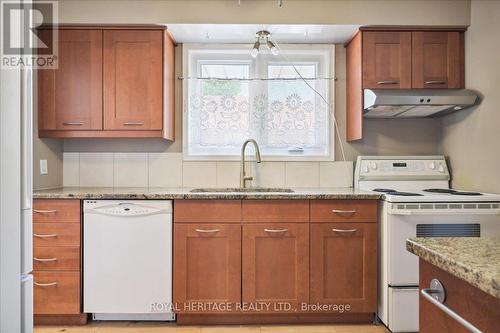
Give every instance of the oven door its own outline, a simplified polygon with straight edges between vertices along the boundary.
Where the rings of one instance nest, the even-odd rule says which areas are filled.
[[[445,203],[427,204],[409,203],[405,204],[391,203],[387,211],[386,228],[387,234],[384,238],[387,243],[388,267],[387,276],[389,286],[417,286],[419,281],[418,274],[418,257],[412,254],[406,250],[406,239],[412,237],[474,237],[500,235],[500,210],[497,204],[479,203],[475,204]]]

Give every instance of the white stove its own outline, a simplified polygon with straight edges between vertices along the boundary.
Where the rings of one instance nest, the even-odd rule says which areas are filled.
[[[475,237],[500,235],[500,195],[463,190],[449,189],[450,173],[444,156],[360,156],[357,161],[354,178],[356,189],[384,193],[379,209],[379,285],[378,292],[379,298],[378,315],[382,322],[393,332],[418,332],[418,258],[406,251],[406,239],[410,237]]]

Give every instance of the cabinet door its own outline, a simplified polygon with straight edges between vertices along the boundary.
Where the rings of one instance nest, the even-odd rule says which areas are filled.
[[[73,271],[33,271],[34,281],[34,314],[55,314],[59,315],[68,314],[80,314],[81,300],[80,275],[79,271],[71,272]]]
[[[457,32],[412,32],[412,88],[463,88],[462,78],[463,74],[461,61],[463,52],[460,41],[461,33]]]
[[[38,70],[39,130],[102,130],[102,30],[67,30],[61,29],[59,33],[58,53],[58,68],[54,70]],[[42,32],[42,39],[52,33],[49,29]]]
[[[208,304],[212,302],[222,303],[229,302],[238,304],[241,300],[241,225],[209,224],[183,224],[175,223],[174,228],[174,301],[178,307],[177,312],[193,312],[202,313],[219,311],[211,309],[195,309],[192,305],[197,303],[202,304]]]
[[[269,309],[264,309],[260,312],[293,312],[300,309],[300,302],[309,302],[309,235],[308,224],[298,223],[278,223],[274,224],[251,224],[243,226],[243,249],[242,266],[243,282],[242,301],[255,304],[260,302],[271,304]],[[292,305],[293,308],[281,307],[279,302],[285,302]]]
[[[104,34],[104,129],[109,130],[162,130],[163,103],[163,74],[162,70],[163,48],[163,33],[159,30],[106,30]]]
[[[377,258],[376,235],[376,224],[372,223],[311,223],[311,303],[332,304],[341,304],[350,305],[350,312],[375,312],[377,305]]]
[[[381,32],[369,31],[363,33],[362,37],[363,49],[362,61],[363,67],[363,88],[393,88],[411,88],[411,32]]]

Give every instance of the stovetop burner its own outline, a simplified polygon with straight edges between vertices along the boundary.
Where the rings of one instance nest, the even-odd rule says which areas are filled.
[[[472,196],[480,196],[484,194],[477,192],[476,192],[456,191],[450,194],[455,195]]]
[[[387,194],[399,196],[422,196],[424,195],[416,193],[408,192],[403,192],[395,191],[393,192],[387,192]]]
[[[386,193],[393,192],[397,192],[397,191],[393,189],[383,188],[376,188],[372,190],[376,192]]]
[[[458,191],[451,189],[425,189],[422,191],[432,193],[438,193],[455,195],[474,196],[479,196],[484,194],[478,192]]]
[[[377,188],[372,190],[376,192],[386,193],[391,195],[402,196],[422,196],[422,194],[415,193],[409,192],[401,192],[393,189],[381,188]]]

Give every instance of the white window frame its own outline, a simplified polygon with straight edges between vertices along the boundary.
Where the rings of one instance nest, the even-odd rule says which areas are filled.
[[[251,45],[247,44],[207,44],[189,43],[182,46],[182,53],[183,75],[184,79],[182,85],[182,127],[183,133],[182,138],[183,156],[183,160],[190,161],[240,161],[240,155],[189,155],[188,152],[188,92],[188,79],[190,71],[189,66],[197,66],[199,65],[190,63],[190,53],[202,50],[204,53],[203,60],[209,60],[208,55],[212,49],[214,52],[214,63],[223,62],[219,51],[222,50],[228,55],[227,60],[236,61],[239,59],[234,55],[241,54],[243,50],[247,52],[245,57],[242,57],[242,63],[247,62],[254,62],[248,59]],[[328,117],[328,128],[329,154],[326,156],[302,156],[298,155],[282,156],[262,155],[262,160],[269,161],[335,161],[336,128],[335,123],[335,80],[331,79],[327,99],[330,105]],[[328,77],[335,78],[335,44],[280,44],[280,52],[284,53],[288,50],[292,49],[297,54],[296,49],[300,48],[308,50],[312,50],[323,51],[328,48],[330,56]],[[287,61],[278,55],[276,62],[282,63]],[[257,74],[250,71],[251,76]],[[255,70],[258,67],[253,66]]]

